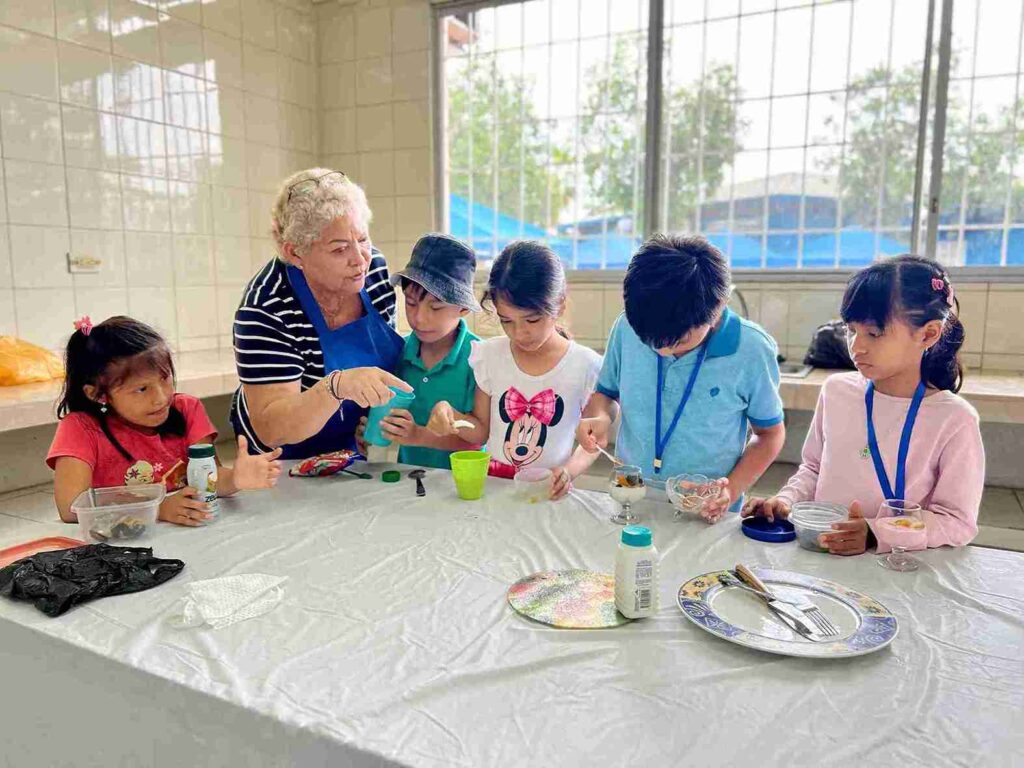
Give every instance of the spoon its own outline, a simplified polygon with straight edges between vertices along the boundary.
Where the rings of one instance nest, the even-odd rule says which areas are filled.
[[[470,421],[460,419],[453,422],[454,429],[470,429],[474,426]]]
[[[424,469],[417,469],[409,473],[409,477],[416,480],[417,490],[416,492],[418,497],[422,497],[426,495],[425,487],[422,482],[422,478],[426,475]]]
[[[624,465],[624,462],[611,454],[604,449],[597,445],[598,451],[610,460],[617,466]]]

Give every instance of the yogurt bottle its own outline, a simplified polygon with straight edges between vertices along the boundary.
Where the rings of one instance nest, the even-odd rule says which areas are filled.
[[[195,444],[188,447],[187,484],[197,491],[197,500],[207,503],[208,511],[211,516],[206,522],[215,522],[219,517],[219,506],[216,487],[218,476],[214,445],[208,444]]]
[[[659,555],[652,542],[652,534],[649,528],[643,526],[631,525],[623,528],[615,562],[615,604],[618,611],[625,616],[632,619],[649,617],[657,613],[659,598]]]

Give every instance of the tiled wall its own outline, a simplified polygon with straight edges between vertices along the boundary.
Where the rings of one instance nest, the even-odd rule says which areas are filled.
[[[99,318],[126,312],[155,324],[180,350],[202,349],[230,343],[230,322],[242,288],[255,267],[273,254],[267,234],[272,193],[283,174],[315,163],[316,44],[310,0],[0,0],[0,334],[14,333],[47,347],[61,347],[78,314]],[[104,261],[100,274],[69,274],[65,260],[68,251],[100,257]]]
[[[1020,331],[1021,318],[1024,313],[1024,283],[966,283],[956,286],[961,318],[967,333],[961,357],[969,368],[990,371],[1024,371],[1024,335]],[[802,360],[817,326],[837,316],[844,287],[842,283],[830,284],[743,282],[741,278],[737,286],[747,304],[746,316],[762,325],[778,342],[781,353],[792,361]],[[585,278],[570,280],[566,323],[578,341],[602,351],[612,323],[623,310],[621,284],[586,282]],[[495,318],[485,313],[475,317],[473,325],[477,333],[487,336],[502,333]],[[744,310],[735,295],[731,304],[738,313]]]

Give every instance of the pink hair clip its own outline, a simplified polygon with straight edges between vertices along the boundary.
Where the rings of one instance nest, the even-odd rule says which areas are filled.
[[[945,278],[937,278],[933,277],[931,280],[931,286],[933,291],[946,293],[946,302],[950,307],[954,307],[954,290],[952,284],[948,282]]]
[[[76,330],[80,332],[85,336],[89,336],[93,328],[93,324],[89,316],[85,315],[80,319],[74,321],[74,326]]]

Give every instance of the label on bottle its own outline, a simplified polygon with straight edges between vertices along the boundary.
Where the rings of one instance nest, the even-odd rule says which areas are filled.
[[[634,574],[636,589],[634,594],[635,610],[640,611],[650,609],[652,602],[652,595],[653,563],[651,559],[637,560]]]
[[[208,522],[212,522],[219,517],[219,506],[216,485],[217,487],[218,475],[215,459],[189,459],[187,471],[187,479],[189,484],[197,490],[196,499],[207,504],[208,511],[211,516]]]

